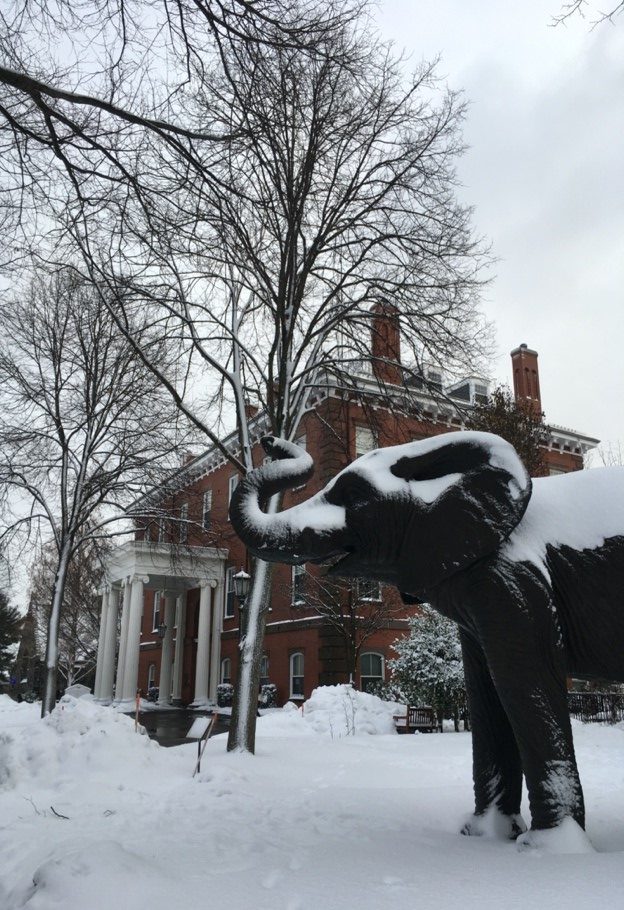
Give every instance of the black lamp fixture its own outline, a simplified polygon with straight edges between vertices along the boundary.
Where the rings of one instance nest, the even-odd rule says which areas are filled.
[[[161,622],[157,627],[157,634],[160,640],[164,639],[165,635],[166,635],[167,627],[165,623]]]
[[[240,571],[233,576],[234,592],[239,604],[239,637],[245,634],[246,628],[245,603],[250,590],[251,580],[251,576],[241,567]]]
[[[234,591],[239,603],[239,608],[244,609],[246,599],[249,593],[251,582],[251,576],[241,567],[240,571],[233,576],[234,587]]]

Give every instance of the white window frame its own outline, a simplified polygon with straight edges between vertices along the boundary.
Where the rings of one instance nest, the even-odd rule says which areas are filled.
[[[269,673],[270,667],[269,657],[267,653],[263,653],[261,660],[260,667],[260,685],[262,685],[270,681],[270,677]],[[263,672],[264,669],[267,672]]]
[[[226,657],[221,660],[220,673],[220,684],[231,684],[232,675],[231,674],[231,658]]]
[[[355,457],[357,458],[377,448],[377,442],[374,431],[369,427],[356,425],[355,430]]]
[[[385,658],[382,652],[368,651],[362,653],[359,660],[360,668],[360,687],[362,691],[367,691],[364,687],[364,681],[367,680],[385,682]],[[365,657],[372,657],[379,658],[381,665],[381,675],[363,674],[363,662]]]
[[[203,491],[202,504],[202,513],[201,524],[202,530],[206,531],[210,530],[211,522],[212,500],[212,489],[207,489]]]
[[[293,565],[291,568],[291,607],[300,607],[305,606],[306,601],[303,593],[301,589],[302,585],[297,580],[301,578],[305,578],[306,574],[305,564],[300,565]]]
[[[291,654],[289,660],[289,690],[291,699],[304,699],[305,675],[305,657],[303,651],[296,651]],[[296,687],[301,688],[301,692],[294,692],[294,680],[301,680],[301,684]],[[301,662],[300,668],[294,665],[299,658]],[[301,672],[294,673],[295,669]]]
[[[187,501],[181,505],[180,510],[179,539],[181,544],[186,544],[188,541],[188,522],[189,506]]]
[[[160,590],[154,593],[154,598],[152,616],[152,632],[157,632],[160,621],[161,602],[162,598]],[[158,614],[158,621],[155,620]]]
[[[226,573],[225,595],[224,602],[224,619],[230,619],[235,617],[235,599],[234,576],[236,573],[236,567],[235,566],[227,568]]]
[[[146,693],[152,687],[156,685],[155,681],[156,677],[156,663],[150,663],[148,667],[147,685],[147,689]]]
[[[240,478],[238,474],[234,474],[229,477],[228,482],[228,511],[229,513],[229,508],[233,494],[233,493],[237,486]]]
[[[166,531],[165,520],[162,516],[158,521],[158,543],[165,543]]]
[[[358,579],[356,592],[358,601],[363,602],[371,602],[378,603],[382,601],[381,583],[373,580],[365,579]],[[371,587],[376,585],[376,591],[366,592],[366,587],[369,586]]]

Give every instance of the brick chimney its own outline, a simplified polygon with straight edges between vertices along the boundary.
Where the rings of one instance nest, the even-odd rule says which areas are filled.
[[[371,311],[373,315],[371,331],[371,348],[373,372],[379,383],[393,385],[401,385],[403,381],[403,376],[401,367],[400,330],[396,307],[386,302],[381,302],[374,305]]]
[[[536,351],[530,349],[523,343],[511,353],[515,400],[519,403],[524,402],[539,413],[542,412],[538,365],[538,355]]]

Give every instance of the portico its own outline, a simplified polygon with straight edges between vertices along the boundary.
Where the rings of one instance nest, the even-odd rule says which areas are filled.
[[[177,545],[133,540],[112,551],[106,566],[106,583],[102,591],[102,608],[94,695],[100,701],[129,709],[133,708],[138,684],[139,657],[141,649],[141,625],[146,591],[159,592],[164,608],[164,617],[159,679],[160,687],[159,704],[165,706],[180,700],[184,657],[186,598],[190,590],[200,588],[200,597],[193,706],[200,707],[216,702],[224,596],[225,562],[228,550],[200,547],[188,547],[183,550]]]

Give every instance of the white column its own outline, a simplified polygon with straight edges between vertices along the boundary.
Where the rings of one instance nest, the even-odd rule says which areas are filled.
[[[194,707],[203,706],[208,704],[210,642],[210,612],[211,590],[210,581],[202,580],[199,582],[200,592],[200,598],[195,678],[195,690],[193,702]]]
[[[131,589],[129,579],[124,579],[122,584],[123,590],[123,599],[120,634],[119,647],[117,662],[117,669],[115,689],[115,701],[120,702],[123,696],[123,686],[125,667],[125,660],[127,645],[128,626],[130,611],[130,603]]]
[[[144,584],[149,581],[149,577],[135,575],[131,579],[130,607],[128,625],[122,695],[121,698],[124,703],[134,704],[137,687],[140,644],[141,621],[143,609]]]
[[[105,587],[102,593],[102,602],[98,643],[96,669],[94,688],[94,695],[97,700],[101,699],[102,695],[102,672],[104,657],[104,643],[106,639],[106,630],[108,618],[108,610],[110,591],[109,587]]]
[[[177,599],[176,616],[176,638],[175,653],[173,675],[173,702],[178,705],[181,701],[184,649],[185,627],[187,600],[186,591]]]
[[[225,587],[223,578],[218,581],[211,583],[216,586],[213,595],[212,634],[211,656],[210,663],[210,674],[209,697],[212,702],[217,703],[217,688],[220,677],[221,636],[223,624]]]
[[[175,609],[175,595],[169,592],[165,592],[164,620],[166,628],[161,650],[161,662],[159,678],[159,694],[158,705],[169,705],[171,700],[172,659],[173,647],[173,632]]]
[[[115,662],[115,654],[117,638],[118,588],[111,586],[108,599],[108,615],[105,634],[100,693],[100,700],[107,704],[113,700],[113,689]]]

